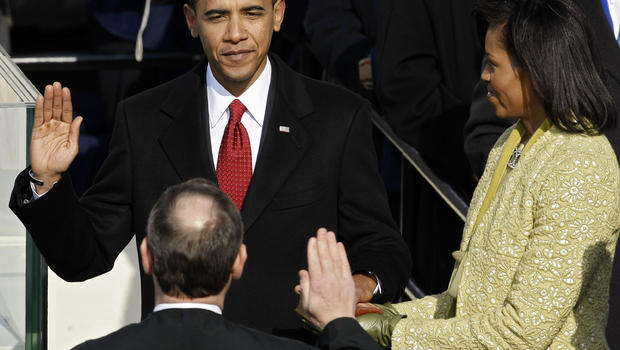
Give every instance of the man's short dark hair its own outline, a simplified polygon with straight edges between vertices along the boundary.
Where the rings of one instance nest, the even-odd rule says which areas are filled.
[[[193,8],[195,9],[196,2],[199,0],[184,0],[184,2],[188,4]],[[272,0],[272,4],[276,4],[274,3],[278,0]]]
[[[547,116],[560,128],[568,132],[578,133],[597,134],[614,125],[615,121],[613,100],[604,83],[606,74],[601,64],[593,33],[581,8],[572,0],[479,0],[474,7],[474,13],[490,27],[502,29],[502,43],[515,67],[529,76],[535,93],[541,100]]]
[[[152,258],[153,272],[163,292],[168,295],[177,297],[182,296],[197,298],[218,294],[229,280],[231,269],[242,243],[243,228],[241,216],[232,201],[214,184],[208,180],[196,178],[168,188],[161,196],[150,212],[147,227],[147,236]],[[178,216],[175,209],[181,201],[192,198],[201,197],[212,201],[211,212],[205,215],[206,220],[200,228],[183,224],[183,217]]]

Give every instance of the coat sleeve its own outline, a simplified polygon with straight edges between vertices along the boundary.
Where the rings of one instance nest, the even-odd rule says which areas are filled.
[[[455,300],[446,292],[444,292],[439,294],[427,296],[423,298],[407,302],[393,304],[394,308],[401,314],[413,319],[446,319],[454,316],[455,304]]]
[[[407,247],[398,230],[390,212],[384,185],[379,175],[376,155],[374,151],[371,134],[371,110],[368,103],[364,103],[357,111],[348,129],[344,150],[340,164],[338,209],[339,213],[338,232],[339,238],[344,242],[353,271],[368,271],[373,273],[379,278],[384,292],[373,301],[382,302],[398,298],[403,291],[411,269],[411,258]]]
[[[23,172],[17,177],[11,196],[9,206],[25,226],[48,265],[54,272],[66,281],[82,281],[109,271],[113,266],[115,259],[133,236],[130,229],[131,219],[131,175],[129,141],[125,118],[120,106],[116,125],[112,135],[110,152],[94,181],[94,185],[79,200],[73,190],[70,176],[66,173],[53,188],[39,199],[33,201],[27,172]]]
[[[379,350],[384,349],[375,340],[371,338],[353,318],[342,317],[334,320],[327,324],[325,328],[318,337],[319,348],[325,350]]]
[[[554,162],[540,174],[541,183],[532,193],[533,200],[526,202],[533,209],[533,222],[530,228],[530,239],[513,279],[513,284],[504,302],[496,308],[484,313],[475,313],[443,320],[411,318],[404,319],[398,323],[392,335],[393,349],[429,348],[475,349],[484,348],[544,349],[549,346],[571,313],[581,306],[577,306],[583,286],[587,286],[593,278],[602,259],[613,255],[613,247],[617,238],[618,212],[620,207],[618,195],[619,183],[617,167],[614,160],[607,162],[593,154],[575,152]]]

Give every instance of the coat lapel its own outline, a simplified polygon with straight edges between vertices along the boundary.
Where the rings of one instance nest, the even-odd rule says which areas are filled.
[[[173,93],[162,103],[161,110],[173,119],[169,127],[163,131],[159,138],[160,144],[182,181],[197,177],[205,177],[213,181],[217,181],[208,146],[209,142],[205,116],[206,110],[206,86],[204,82],[205,62],[198,65],[195,69],[181,78],[178,85],[179,89],[173,89]]]
[[[246,233],[272,199],[304,156],[312,141],[310,135],[299,120],[313,111],[312,104],[300,78],[275,56],[270,56],[274,74],[271,81],[276,83],[275,89],[271,90],[275,93],[272,107],[267,109],[271,111],[267,124],[263,126],[268,128],[263,134],[264,140],[250,185],[241,211]]]

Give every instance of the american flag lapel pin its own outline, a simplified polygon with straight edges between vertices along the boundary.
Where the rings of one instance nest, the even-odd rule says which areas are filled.
[[[285,133],[290,133],[290,127],[288,126],[279,126],[279,131]]]

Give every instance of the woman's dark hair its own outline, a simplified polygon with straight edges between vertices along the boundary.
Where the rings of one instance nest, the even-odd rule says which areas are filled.
[[[529,76],[534,90],[540,99],[549,118],[560,128],[568,132],[594,134],[598,134],[615,124],[614,102],[604,83],[605,74],[590,26],[581,8],[572,0],[479,0],[474,7],[474,14],[490,28],[502,27],[502,43],[515,67]]]

